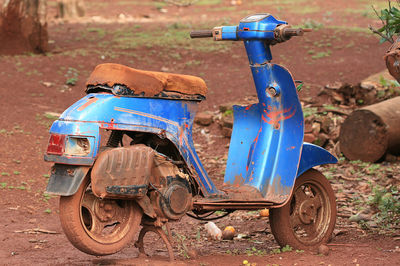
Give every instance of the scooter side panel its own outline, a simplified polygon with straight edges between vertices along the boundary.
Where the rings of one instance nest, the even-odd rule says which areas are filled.
[[[147,98],[138,98],[118,97],[108,94],[90,94],[77,102],[64,112],[60,118],[51,129],[51,133],[62,133],[61,130],[52,130],[58,127],[56,124],[96,124],[97,128],[102,128],[116,130],[127,130],[149,132],[164,136],[173,142],[194,174],[200,188],[205,195],[219,193],[212,181],[210,180],[195,151],[191,133],[193,121],[197,107],[197,102]],[[68,134],[74,134],[74,132],[68,131]],[[100,143],[99,136],[96,143]]]
[[[320,165],[326,164],[337,163],[338,161],[336,157],[335,157],[330,153],[326,150],[316,145],[309,143],[304,143],[303,146],[300,162],[297,174],[297,178],[298,177],[309,169],[315,166]]]
[[[235,186],[239,186],[243,184],[246,176],[246,167],[248,163],[249,154],[251,153],[251,148],[252,144],[258,135],[261,122],[261,113],[259,103],[245,107],[241,106],[233,106],[234,116],[234,125],[232,133],[224,179],[224,184],[230,184]]]
[[[252,66],[253,73],[260,102],[258,106],[259,110],[257,115],[253,115],[251,120],[247,120],[242,112],[237,112],[238,118],[234,120],[239,126],[234,125],[234,131],[231,141],[230,156],[238,156],[238,160],[234,159],[228,161],[227,173],[225,177],[226,182],[232,184],[238,183],[255,187],[261,192],[264,199],[279,204],[284,203],[290,194],[295,180],[300,159],[304,130],[303,114],[293,79],[289,72],[279,65],[266,64],[264,65]],[[259,124],[250,121],[248,125],[254,128],[249,135],[244,128],[247,122],[258,118]],[[267,91],[271,86],[278,91],[278,96],[274,97]],[[237,177],[243,177],[242,181],[237,179]],[[248,139],[243,141],[247,134]],[[246,153],[247,159],[242,155]],[[241,145],[242,141],[246,145]]]

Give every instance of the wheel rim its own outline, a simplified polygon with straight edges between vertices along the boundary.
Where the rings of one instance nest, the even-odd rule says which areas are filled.
[[[92,193],[90,182],[89,181],[81,198],[80,205],[80,215],[82,227],[91,238],[100,243],[105,244],[110,244],[115,243],[124,238],[131,229],[133,206],[130,201],[105,199],[101,200]]]
[[[305,245],[312,245],[320,241],[325,235],[328,229],[332,218],[331,211],[332,207],[330,203],[328,194],[322,185],[316,182],[309,181],[296,188],[294,192],[293,197],[290,203],[290,222],[294,235],[299,241]]]

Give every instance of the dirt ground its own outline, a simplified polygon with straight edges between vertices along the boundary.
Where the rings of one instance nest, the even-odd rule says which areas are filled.
[[[0,165],[0,265],[55,265],[59,264],[80,265],[167,265],[166,253],[156,240],[147,239],[152,258],[137,258],[138,252],[133,244],[117,254],[105,257],[93,257],[80,252],[69,243],[62,231],[58,217],[58,198],[44,194],[51,165],[42,161],[47,144],[49,127],[54,119],[54,113],[60,113],[84,95],[85,80],[97,64],[107,62],[121,63],[140,69],[174,72],[201,76],[209,87],[208,99],[200,104],[200,111],[216,111],[221,104],[256,95],[242,43],[214,43],[210,40],[189,40],[188,35],[191,29],[208,29],[214,26],[236,24],[240,18],[253,13],[268,12],[294,25],[316,28],[313,32],[272,48],[274,62],[282,64],[289,68],[296,79],[303,81],[305,85],[300,94],[301,99],[324,103],[325,99],[317,95],[326,84],[339,81],[354,84],[373,74],[385,69],[383,55],[389,44],[379,44],[379,39],[368,31],[368,24],[379,25],[370,6],[384,7],[387,1],[351,0],[296,0],[244,1],[241,6],[232,5],[230,0],[202,0],[189,7],[178,7],[150,0],[134,1],[86,0],[87,17],[76,21],[61,21],[55,18],[55,1],[49,1],[49,24],[50,50],[46,55],[24,54],[0,55]],[[386,235],[367,232],[348,220],[340,207],[336,234],[329,246],[331,252],[326,256],[295,250],[282,252],[273,238],[268,225],[268,218],[258,218],[258,212],[236,212],[216,222],[221,228],[232,224],[245,238],[221,242],[208,239],[202,223],[185,216],[179,223],[172,223],[176,260],[172,265],[241,265],[246,261],[260,265],[398,265],[400,260],[400,244],[399,231]],[[194,134],[199,153],[210,175],[217,184],[222,183],[224,167],[217,159],[226,157],[229,140],[223,137],[216,124],[205,129],[195,125]],[[186,245],[198,254],[187,260],[180,241],[183,235]],[[342,185],[334,185],[335,192],[343,194]],[[353,215],[357,210],[349,210]]]

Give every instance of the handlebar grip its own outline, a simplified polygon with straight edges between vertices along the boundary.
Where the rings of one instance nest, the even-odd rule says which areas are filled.
[[[213,31],[211,30],[194,30],[196,31],[191,31],[190,33],[190,37],[193,38],[202,38],[213,37]]]
[[[304,34],[304,30],[301,28],[296,29],[294,28],[284,28],[282,32],[283,37],[285,38],[289,38],[293,36],[302,36]]]

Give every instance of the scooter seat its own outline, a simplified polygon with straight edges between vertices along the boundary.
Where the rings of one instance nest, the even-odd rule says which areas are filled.
[[[130,96],[147,97],[167,97],[171,94],[173,98],[177,98],[177,94],[180,94],[198,96],[203,99],[208,91],[204,80],[198,77],[186,75],[158,72],[139,70],[118,64],[108,63],[97,65],[91,74],[86,84],[88,88],[99,86],[106,86],[111,88],[117,85],[122,85],[127,88],[118,90],[122,96],[125,94]]]

